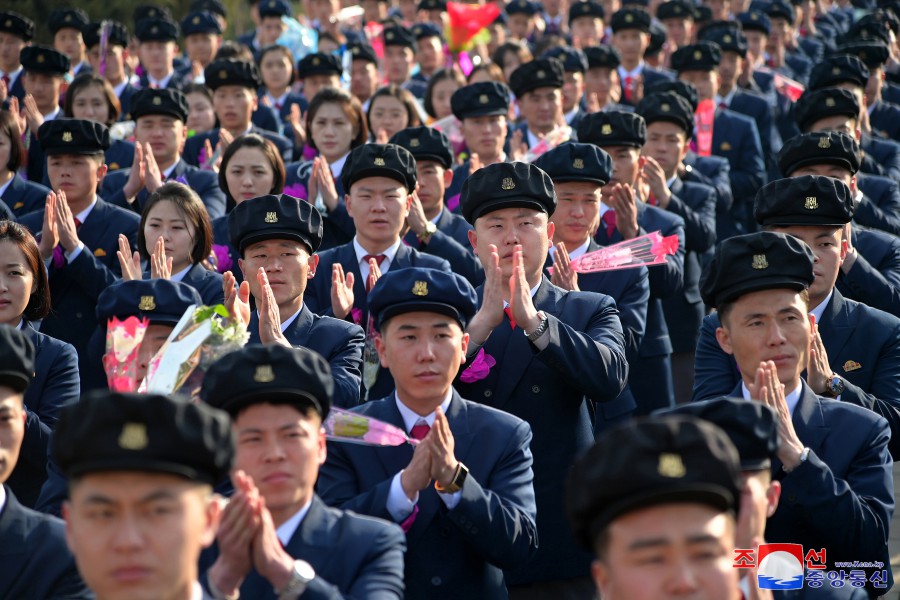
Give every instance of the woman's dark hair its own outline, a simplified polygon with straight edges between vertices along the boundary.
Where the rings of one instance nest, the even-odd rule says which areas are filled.
[[[164,184],[149,196],[142,212],[137,242],[139,252],[142,258],[146,260],[150,259],[150,253],[146,247],[146,240],[144,230],[147,221],[154,206],[160,202],[165,201],[173,202],[179,208],[186,218],[194,227],[195,235],[191,252],[191,260],[193,264],[201,263],[209,257],[212,245],[212,232],[210,220],[205,206],[197,194],[189,187],[178,182],[170,182]]]
[[[281,54],[288,59],[290,66],[290,76],[289,85],[295,81],[296,71],[294,58],[292,52],[286,46],[275,44],[266,47],[261,50],[258,57],[257,66],[261,71],[262,62],[266,55],[275,52]]]
[[[449,69],[441,69],[434,73],[429,80],[424,96],[424,107],[427,114],[433,118],[437,118],[433,107],[432,98],[433,91],[437,84],[446,80],[453,80],[461,87],[466,86],[466,79],[460,70],[455,66]]]
[[[237,137],[224,151],[218,175],[220,189],[225,193],[227,204],[226,208],[229,212],[237,204],[236,200],[232,197],[228,187],[226,175],[228,164],[236,152],[243,148],[257,148],[265,155],[273,170],[273,185],[270,194],[280,194],[283,190],[286,178],[286,172],[283,160],[280,153],[275,145],[258,134],[251,133]]]
[[[370,123],[370,116],[377,99],[380,97],[392,97],[397,99],[405,106],[408,116],[407,128],[421,126],[421,121],[415,97],[407,90],[395,84],[390,84],[383,87],[379,88],[371,98],[366,116]],[[374,134],[378,132],[371,132]]]
[[[76,77],[68,87],[65,94],[65,98],[63,110],[66,117],[73,118],[74,116],[73,110],[75,98],[81,91],[90,87],[98,87],[102,90],[107,102],[108,110],[107,122],[103,124],[109,127],[118,120],[121,113],[121,104],[111,84],[104,78],[88,73]]]
[[[491,81],[495,81],[501,83],[505,83],[505,79],[502,68],[495,63],[491,62],[485,62],[474,67],[467,77],[467,83],[471,83],[475,75],[481,72],[485,72]]]
[[[31,271],[34,279],[34,290],[30,297],[23,314],[24,318],[30,321],[39,320],[47,316],[51,307],[51,298],[48,277],[36,240],[26,227],[14,222],[3,219],[0,223],[0,242],[9,241],[17,245],[24,255],[28,267]]]
[[[22,132],[19,131],[19,126],[11,112],[0,109],[0,135],[5,135],[9,137],[10,141],[10,150],[7,164],[3,166],[8,170],[14,173],[24,165],[26,154],[22,138]]]
[[[227,40],[222,43],[213,60],[230,59],[234,59],[246,62],[254,62],[254,58],[252,52],[244,45],[232,40]]]
[[[314,149],[316,149],[312,134],[312,123],[319,109],[325,104],[332,103],[340,105],[351,124],[357,129],[356,134],[352,140],[350,146],[351,150],[365,143],[368,136],[367,118],[358,99],[344,90],[331,87],[324,87],[314,96],[307,109],[305,126],[307,133],[307,144]]]
[[[509,41],[497,47],[491,57],[491,61],[499,66],[503,70],[505,62],[505,57],[510,53],[516,54],[522,64],[531,61],[533,56],[530,50],[523,43],[515,41]]]
[[[204,96],[212,103],[213,99],[212,93],[210,89],[206,86],[202,84],[192,82],[187,84],[182,88],[182,92],[184,96],[194,93],[200,94]]]

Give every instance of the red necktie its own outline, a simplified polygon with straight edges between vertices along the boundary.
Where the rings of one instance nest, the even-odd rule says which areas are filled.
[[[417,424],[412,427],[410,431],[410,435],[412,438],[420,441],[424,439],[429,432],[431,428],[424,420],[419,420]]]
[[[513,329],[517,328],[516,327],[516,321],[514,320],[512,312],[511,307],[508,306],[504,308],[504,311],[508,318],[510,323],[510,327]]]
[[[280,112],[282,105],[280,102],[275,102],[274,105],[275,110]]]
[[[625,88],[624,86],[625,100],[630,103],[632,99],[632,84],[633,78],[630,76],[626,76],[625,79]]]
[[[606,227],[607,237],[610,238],[612,237],[613,233],[616,229],[616,215],[615,211],[611,210],[607,210],[602,216],[602,220]]]
[[[380,268],[381,265],[387,256],[384,254],[372,255],[368,254],[363,257],[363,259],[367,265],[373,257]],[[371,291],[371,285],[369,284],[370,278],[367,277],[366,282],[366,292]]]
[[[728,106],[724,101],[719,103],[718,107],[723,110],[728,109]]]
[[[648,200],[648,204],[649,204],[653,206],[658,206],[659,204],[658,200],[652,195],[654,194],[650,194]],[[612,221],[615,221],[614,217]]]
[[[10,77],[6,74],[4,74],[1,79],[5,85],[7,90],[7,94],[9,95],[10,87],[10,81],[11,83]]]

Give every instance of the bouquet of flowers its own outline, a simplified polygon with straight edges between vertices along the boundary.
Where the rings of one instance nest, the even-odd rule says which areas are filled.
[[[136,367],[139,349],[150,321],[133,316],[121,321],[114,317],[109,320],[107,329],[106,344],[106,351],[102,359],[107,378],[109,389],[118,392],[134,392],[138,386],[136,379]]]
[[[555,148],[561,144],[570,140],[572,136],[572,128],[567,125],[562,126],[557,126],[543,137],[540,142],[533,147],[529,148],[522,161],[529,163],[533,162],[544,153]]]
[[[332,407],[323,425],[329,440],[374,446],[399,446],[405,443],[413,445],[417,444],[418,440],[409,438],[401,428],[367,416],[343,409]]]
[[[570,265],[577,273],[590,273],[664,264],[668,255],[673,255],[678,251],[679,241],[676,235],[662,237],[660,232],[656,231],[614,244],[586,253],[571,261]]]

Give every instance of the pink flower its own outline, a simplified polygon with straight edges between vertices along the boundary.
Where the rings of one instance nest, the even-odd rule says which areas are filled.
[[[496,365],[496,360],[491,356],[485,353],[484,348],[481,348],[478,353],[469,366],[461,373],[460,380],[464,383],[472,383],[487,378],[491,368]]]
[[[284,188],[283,193],[296,198],[303,200],[308,200],[308,192],[306,187],[298,182]]]
[[[362,319],[363,314],[361,309],[355,307],[351,309],[351,315],[354,323],[360,326]]]
[[[447,210],[452,212],[459,206],[460,200],[460,194],[456,194],[447,200],[446,204]]]
[[[224,273],[231,270],[233,266],[233,261],[229,254],[229,248],[225,245],[212,244],[212,248],[216,261],[216,268],[219,273]]]

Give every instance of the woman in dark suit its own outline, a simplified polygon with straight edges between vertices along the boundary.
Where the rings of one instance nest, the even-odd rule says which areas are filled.
[[[43,208],[46,197],[50,190],[45,186],[26,180],[16,173],[24,164],[26,153],[18,123],[10,111],[0,110],[0,218],[18,217]]]
[[[10,221],[0,221],[0,325],[18,328],[28,335],[36,348],[35,371],[34,379],[25,394],[24,400],[27,411],[26,430],[18,464],[7,482],[23,505],[33,507],[46,476],[48,437],[57,420],[60,407],[77,400],[80,394],[80,382],[76,352],[73,346],[39,332],[33,324],[47,315],[51,306],[49,283],[36,241],[25,227]]]

